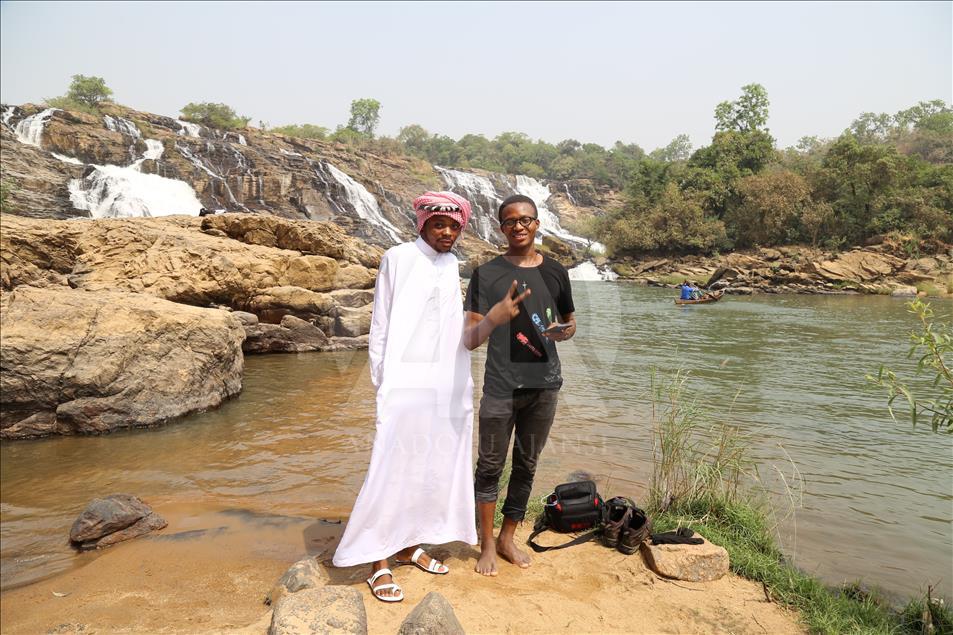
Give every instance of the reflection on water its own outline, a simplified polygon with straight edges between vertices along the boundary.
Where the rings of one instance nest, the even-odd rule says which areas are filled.
[[[681,366],[692,370],[692,396],[698,405],[739,425],[751,437],[763,480],[776,493],[782,546],[799,566],[833,583],[860,578],[899,594],[912,595],[931,583],[950,596],[953,550],[953,438],[891,421],[881,394],[865,386],[864,376],[882,362],[908,369],[906,334],[915,324],[900,300],[881,297],[770,296],[730,297],[714,305],[675,307],[670,291],[617,284],[574,282],[579,330],[575,339],[560,346],[565,380],[556,424],[537,476],[540,495],[574,469],[586,469],[608,480],[606,495],[631,494],[643,501],[651,471],[650,373],[654,366],[663,374]],[[55,438],[0,445],[0,529],[3,587],[22,584],[80,564],[96,555],[76,555],[64,544],[70,523],[92,497],[118,492],[134,493],[156,506],[190,503],[312,518],[346,514],[362,482],[374,433],[374,394],[368,377],[366,352],[248,357],[242,395],[217,409],[162,428],[86,438]],[[797,469],[803,479],[803,505],[791,517],[780,474],[789,479]],[[474,377],[479,397],[483,350],[474,355]]]

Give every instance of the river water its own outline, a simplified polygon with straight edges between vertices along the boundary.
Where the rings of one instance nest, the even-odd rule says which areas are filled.
[[[728,297],[713,305],[675,307],[671,291],[619,283],[573,282],[579,328],[575,339],[560,345],[565,381],[554,430],[541,462],[535,489],[541,495],[578,468],[598,475],[604,495],[628,494],[644,503],[651,475],[652,435],[650,386],[653,367],[663,376],[680,367],[691,371],[688,390],[701,412],[737,425],[747,436],[778,525],[777,534],[784,551],[799,567],[833,584],[861,579],[899,597],[922,593],[930,583],[949,598],[953,576],[953,437],[889,418],[882,393],[867,386],[864,377],[884,362],[899,370],[912,369],[905,335],[917,326],[900,299],[865,296],[772,296]],[[373,438],[374,396],[368,375],[366,351],[248,357],[242,394],[219,408],[160,428],[84,438],[55,438],[0,444],[0,527],[2,588],[19,586],[84,564],[97,554],[74,554],[64,543],[71,522],[91,498],[117,492],[134,493],[156,506],[183,504],[315,518],[346,515],[362,482]],[[477,394],[482,383],[483,349],[472,358]],[[951,302],[936,301],[939,312],[950,314]]]

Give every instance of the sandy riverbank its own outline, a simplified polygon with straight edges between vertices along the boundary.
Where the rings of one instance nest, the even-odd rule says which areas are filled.
[[[266,633],[271,611],[262,601],[273,584],[288,566],[308,553],[327,565],[343,526],[319,520],[258,514],[242,510],[209,510],[197,504],[156,504],[155,509],[169,520],[169,526],[157,535],[112,547],[70,571],[3,593],[0,629],[5,633]],[[428,592],[438,590],[451,602],[463,627],[470,633],[616,632],[661,633],[803,633],[795,614],[766,600],[761,585],[732,575],[710,584],[664,581],[646,568],[640,556],[625,556],[591,542],[568,550],[536,555],[533,567],[524,571],[505,565],[496,579],[483,578],[471,571],[478,551],[466,545],[454,544],[431,550],[453,569],[449,576],[433,576],[409,567],[397,568],[397,578],[404,588],[407,600],[395,606],[373,601],[364,582],[365,568],[328,569],[332,584],[355,585],[365,597],[370,633],[395,633],[401,621]]]

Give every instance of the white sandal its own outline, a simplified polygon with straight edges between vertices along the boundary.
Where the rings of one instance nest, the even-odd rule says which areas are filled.
[[[383,568],[373,574],[367,581],[374,597],[383,602],[399,602],[403,600],[404,596],[400,587],[395,583],[390,583],[379,585],[375,587],[374,584],[379,578],[385,575],[391,575],[393,580],[391,569]],[[378,591],[388,590],[393,588],[397,593],[397,595],[391,596],[383,596],[378,594]]]
[[[449,568],[432,557],[428,566],[424,566],[419,563],[420,556],[425,554],[424,549],[418,547],[415,551],[410,561],[403,561],[395,559],[396,565],[413,565],[426,572],[438,575],[444,575],[449,573]]]

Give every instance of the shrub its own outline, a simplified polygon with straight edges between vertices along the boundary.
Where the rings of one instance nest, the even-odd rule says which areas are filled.
[[[250,117],[238,116],[234,110],[225,104],[219,103],[204,102],[202,103],[189,103],[181,109],[182,119],[189,122],[196,123],[212,128],[229,130],[246,127],[250,121]]]

